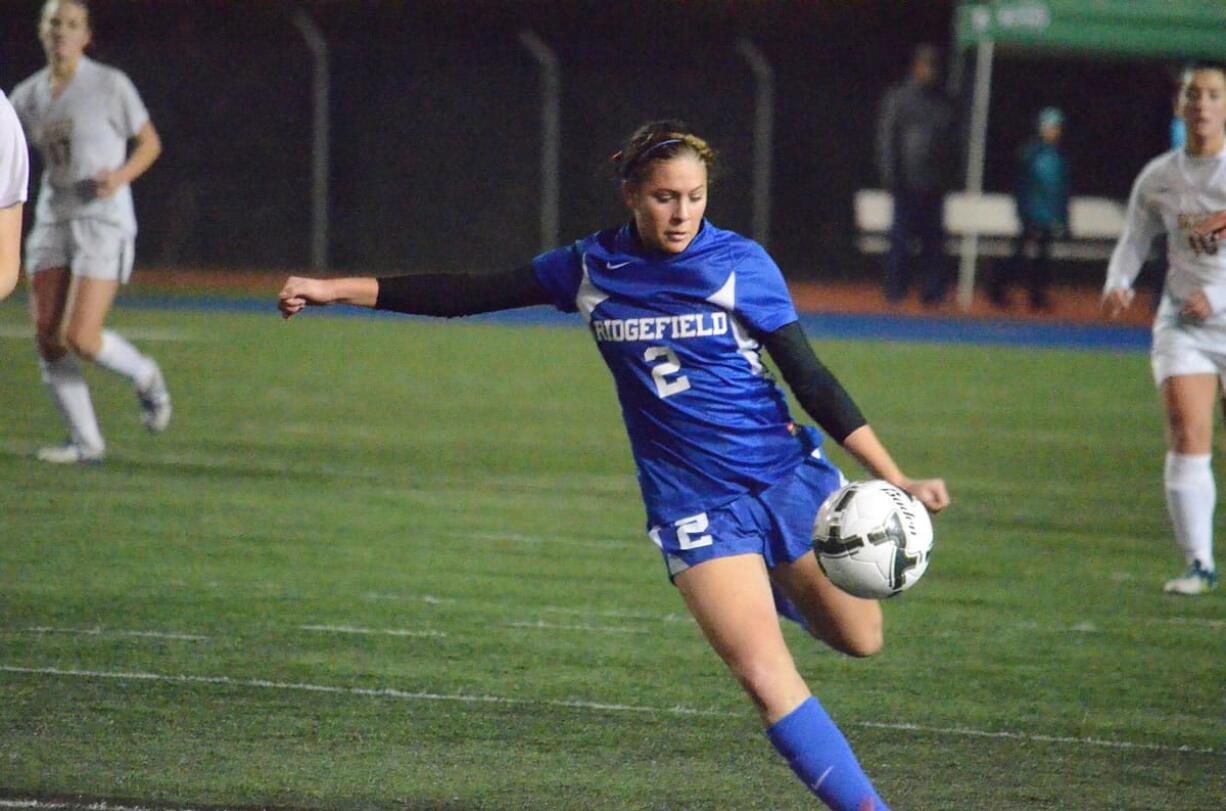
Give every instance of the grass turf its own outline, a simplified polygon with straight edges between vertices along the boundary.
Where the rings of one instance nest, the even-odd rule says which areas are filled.
[[[804,809],[815,804],[767,744],[748,704],[689,621],[643,531],[633,469],[608,375],[583,331],[341,318],[118,310],[114,323],[160,359],[175,396],[176,418],[164,437],[143,435],[129,389],[90,371],[111,454],[104,466],[64,470],[31,461],[34,448],[61,435],[38,381],[18,307],[0,307],[0,399],[5,413],[0,468],[0,797],[102,800],[144,806],[351,809]],[[1162,504],[1160,415],[1143,355],[823,341],[818,347],[909,472],[947,477],[956,504],[936,522],[938,547],[925,581],[887,606],[887,650],[867,662],[842,658],[786,628],[798,663],[894,809],[1215,809],[1226,795],[1226,594],[1191,600],[1162,596],[1159,582],[1179,569]],[[864,475],[836,450],[833,454],[851,477]]]

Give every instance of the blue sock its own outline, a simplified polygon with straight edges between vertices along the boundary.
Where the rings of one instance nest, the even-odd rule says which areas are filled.
[[[816,796],[834,811],[888,811],[860,766],[844,736],[816,699],[811,697],[767,730],[767,735],[773,745],[787,761],[794,772]],[[863,805],[870,797],[875,805]]]

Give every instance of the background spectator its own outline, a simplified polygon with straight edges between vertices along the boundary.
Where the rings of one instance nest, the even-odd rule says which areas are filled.
[[[1063,114],[1058,108],[1048,107],[1040,112],[1037,122],[1037,135],[1025,143],[1019,153],[1018,175],[1015,196],[1021,227],[1012,257],[999,268],[990,285],[990,296],[995,305],[1003,308],[1009,306],[1008,285],[1020,277],[1024,277],[1028,286],[1031,309],[1046,309],[1049,305],[1047,290],[1050,280],[1050,249],[1053,240],[1067,235],[1069,220],[1069,175],[1068,162],[1060,146],[1063,129]]]
[[[885,299],[894,303],[904,299],[911,281],[911,254],[914,240],[919,242],[920,275],[918,281],[921,300],[926,306],[941,303],[950,284],[944,258],[943,207],[944,196],[954,185],[957,148],[956,117],[952,103],[939,84],[941,63],[936,47],[925,43],[915,48],[909,77],[886,92],[879,115],[876,142],[879,173],[883,186],[893,194],[893,218],[884,281]]]

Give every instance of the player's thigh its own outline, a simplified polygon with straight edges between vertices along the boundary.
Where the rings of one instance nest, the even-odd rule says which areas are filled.
[[[1211,450],[1213,418],[1219,391],[1219,377],[1217,372],[1168,376],[1162,383],[1161,391],[1166,412],[1168,438],[1171,449],[1179,453],[1190,454],[1208,454]]]
[[[707,640],[750,695],[768,724],[773,723],[789,713],[810,695],[785,643],[775,610],[765,563],[760,555],[745,554],[707,560],[678,574],[673,580]]]
[[[102,327],[114,301],[120,283],[116,280],[106,280],[74,275],[68,300],[64,333],[67,342],[75,351],[91,357],[97,352],[101,342]]]
[[[883,645],[883,615],[878,601],[853,596],[836,587],[821,570],[814,553],[810,552],[791,562],[777,564],[770,574],[779,590],[801,611],[812,634],[833,648],[851,656],[864,657],[877,653]]]
[[[71,253],[71,268],[74,276],[126,284],[130,279],[134,265],[135,237],[114,224],[91,219],[78,219],[69,224],[69,241]]]

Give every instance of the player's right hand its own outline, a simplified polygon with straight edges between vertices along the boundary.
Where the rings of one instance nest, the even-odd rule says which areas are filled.
[[[1102,302],[1102,307],[1108,316],[1113,319],[1117,318],[1132,305],[1136,292],[1131,289],[1117,289],[1104,294]]]
[[[1196,224],[1191,230],[1189,237],[1189,245],[1197,255],[1218,253],[1218,241],[1226,238],[1226,210],[1208,216]]]
[[[937,478],[936,479],[908,480],[903,488],[907,492],[922,503],[929,512],[935,514],[940,512],[950,505],[950,499],[944,480]]]
[[[330,287],[327,280],[314,279],[292,276],[287,279],[278,296],[278,308],[285,319],[292,317],[307,306],[321,306],[331,303]]]

